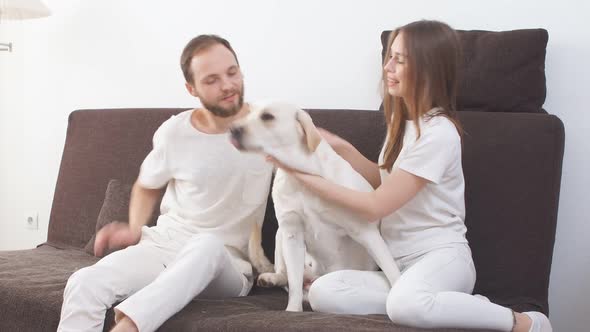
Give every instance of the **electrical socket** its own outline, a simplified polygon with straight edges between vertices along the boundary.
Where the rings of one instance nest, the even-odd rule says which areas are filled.
[[[39,225],[38,224],[38,213],[36,212],[30,212],[25,215],[25,227],[28,229],[37,230]]]

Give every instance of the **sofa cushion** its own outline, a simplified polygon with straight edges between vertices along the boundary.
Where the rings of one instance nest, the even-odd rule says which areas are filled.
[[[81,268],[95,263],[98,259],[88,255],[80,249],[58,249],[45,244],[37,248],[26,250],[0,251],[0,319],[0,331],[56,331],[59,320],[64,288],[67,280],[71,274]]]
[[[124,183],[118,180],[114,179],[109,181],[105,195],[105,198],[97,219],[95,231],[98,232],[101,228],[110,223],[116,221],[127,223],[129,214],[129,204],[132,185]],[[83,249],[92,256],[94,253],[94,244],[96,235],[95,233]],[[148,223],[149,227],[155,225],[159,214],[159,209],[155,209]],[[117,250],[118,249],[109,249],[105,254],[105,256]]]
[[[221,299],[196,299],[164,323],[158,330],[179,332],[188,331],[282,331],[286,332],[307,330],[314,331],[381,331],[404,332],[434,331],[441,332],[466,332],[470,330],[454,329],[416,329],[393,324],[386,315],[340,315],[310,312],[309,306],[305,307],[306,312],[294,313],[283,311],[287,303],[287,293],[280,288],[262,289],[255,287],[248,297]],[[14,251],[0,251],[0,319],[0,331],[56,331],[58,325],[63,297],[63,290],[70,275],[78,269],[95,263],[98,259],[88,255],[79,249],[59,249],[46,245],[34,249]],[[114,325],[114,316],[112,308],[106,311],[105,323],[103,331],[109,331]]]
[[[475,30],[469,31],[457,30],[462,44],[463,58],[459,68],[459,87],[457,99],[458,111],[514,112],[545,113],[542,107],[546,98],[545,58],[548,35],[547,31],[543,29],[522,29],[518,30],[497,32]],[[381,35],[382,49],[382,58],[384,58],[390,31],[383,31]]]

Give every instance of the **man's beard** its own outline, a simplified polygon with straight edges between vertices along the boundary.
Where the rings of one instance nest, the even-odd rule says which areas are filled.
[[[216,116],[225,118],[233,116],[239,112],[243,105],[244,94],[244,90],[243,88],[238,91],[234,92],[238,94],[238,103],[228,108],[224,108],[218,104],[211,104],[207,101],[201,100],[201,102],[206,109]]]

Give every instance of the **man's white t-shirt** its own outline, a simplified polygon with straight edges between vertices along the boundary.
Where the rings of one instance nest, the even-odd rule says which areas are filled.
[[[192,235],[203,233],[213,234],[223,241],[231,256],[235,266],[249,278],[252,274],[252,269],[247,257],[248,240],[254,223],[261,224],[264,217],[272,173],[272,165],[265,161],[263,155],[239,152],[230,142],[227,134],[208,134],[201,132],[193,127],[190,120],[193,111],[189,110],[172,117],[160,125],[153,138],[153,149],[143,161],[138,179],[139,183],[146,188],[160,188],[168,184],[160,208],[161,215],[156,226],[146,230],[148,236],[156,240],[163,237],[186,239]]]
[[[420,118],[420,137],[417,139],[417,131],[413,121],[407,121],[403,141],[403,146],[398,157],[394,163],[392,169],[398,168],[425,179],[428,181],[424,188],[418,192],[416,196],[396,211],[381,220],[381,233],[395,258],[419,252],[424,252],[453,243],[467,243],[465,223],[464,180],[461,158],[461,142],[460,137],[453,123],[444,116]],[[380,173],[382,182],[390,173],[381,168]],[[379,159],[379,164],[383,164],[384,150],[382,150]]]

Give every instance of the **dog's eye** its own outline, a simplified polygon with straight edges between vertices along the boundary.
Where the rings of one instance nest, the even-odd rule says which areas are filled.
[[[272,114],[268,113],[263,113],[260,115],[260,119],[263,121],[270,121],[275,119],[275,118]]]

